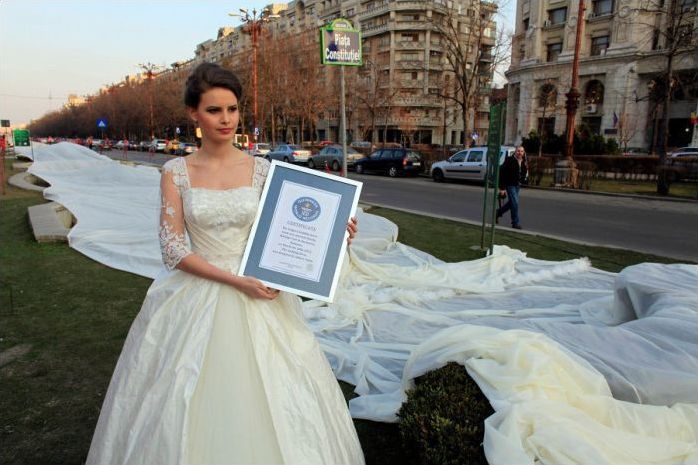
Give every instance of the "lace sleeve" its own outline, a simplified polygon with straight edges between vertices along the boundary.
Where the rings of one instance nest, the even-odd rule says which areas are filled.
[[[170,270],[174,269],[182,259],[192,253],[188,246],[185,234],[184,217],[181,191],[177,177],[178,173],[166,166],[163,170],[161,180],[161,209],[159,233],[159,237],[163,261],[166,267]]]

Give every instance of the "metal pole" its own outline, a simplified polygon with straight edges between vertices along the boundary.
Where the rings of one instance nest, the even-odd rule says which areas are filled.
[[[342,176],[347,177],[347,155],[346,132],[346,119],[345,96],[345,77],[344,66],[340,66],[340,135],[343,153],[342,170]]]
[[[581,47],[581,43],[584,25],[584,21],[585,5],[584,0],[579,0],[578,14],[576,28],[576,36],[573,63],[571,84],[569,92],[566,94],[567,98],[566,106],[567,110],[567,115],[566,126],[567,136],[565,156],[568,163],[573,162],[574,125],[576,112],[579,102],[580,93],[577,88],[578,84],[579,70],[579,62]]]
[[[258,97],[257,82],[257,33],[260,26],[259,20],[253,18],[253,21],[251,22],[252,30],[253,52],[253,137],[256,144],[257,140],[256,129],[257,127],[257,101]],[[255,16],[257,12],[253,10]]]

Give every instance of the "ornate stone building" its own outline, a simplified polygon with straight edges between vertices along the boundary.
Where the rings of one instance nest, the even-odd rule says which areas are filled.
[[[346,18],[362,31],[364,62],[378,68],[390,97],[378,137],[397,142],[408,131],[414,142],[441,144],[462,144],[470,142],[474,133],[481,143],[487,136],[489,104],[488,100],[493,72],[491,65],[496,33],[493,15],[496,11],[496,4],[475,0],[298,0],[285,4],[273,4],[268,7],[279,19],[264,27],[270,29],[276,37],[314,30],[336,18]],[[448,66],[447,48],[435,23],[451,19],[469,57],[469,64],[477,74],[473,85],[475,94],[468,109],[467,133],[465,135],[461,109],[453,101],[443,97],[444,89],[453,89],[454,76]],[[217,39],[204,42],[197,46],[194,64],[204,61],[220,62],[230,55],[249,62],[251,37],[238,28],[220,28]],[[321,139],[337,139],[338,125],[337,112],[330,111],[317,126]],[[356,140],[361,132],[358,126],[365,123],[354,118],[348,124]],[[472,30],[477,30],[477,40],[472,39]]]
[[[698,72],[698,16],[696,12],[697,0],[587,0],[579,70],[580,107],[577,112],[576,126],[585,125],[591,132],[618,139],[620,144],[647,150],[655,143],[661,118],[661,108],[653,97],[657,91],[657,78],[666,72],[669,43],[665,33],[675,27],[677,40],[673,62],[676,86],[669,113],[669,146],[678,146],[698,143],[698,132],[691,123],[691,113],[698,111],[698,84],[695,79]],[[569,90],[575,41],[578,0],[518,0],[511,64],[506,74],[509,81],[506,142],[517,143],[531,131],[561,134],[565,131],[565,94]],[[667,15],[656,11],[674,6],[674,15]]]

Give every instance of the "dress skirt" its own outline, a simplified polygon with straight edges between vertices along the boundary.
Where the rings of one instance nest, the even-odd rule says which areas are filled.
[[[341,390],[314,336],[303,321],[299,297],[282,292],[274,301],[252,299],[233,288],[176,270],[155,281],[149,290],[141,311],[133,323],[108,389],[87,460],[87,464],[299,464],[364,464],[363,454]]]

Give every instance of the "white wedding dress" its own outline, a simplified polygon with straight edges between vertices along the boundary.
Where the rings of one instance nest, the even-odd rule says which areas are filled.
[[[160,237],[165,264],[172,270],[154,281],[128,335],[105,398],[87,460],[87,464],[146,464],[151,465],[198,464],[364,464],[363,454],[340,388],[321,349],[302,318],[300,298],[283,292],[273,301],[253,299],[231,287],[174,269],[179,261],[192,252],[221,268],[237,273],[269,166],[267,161],[256,157],[252,185],[223,191],[191,187],[184,157],[164,164]]]

